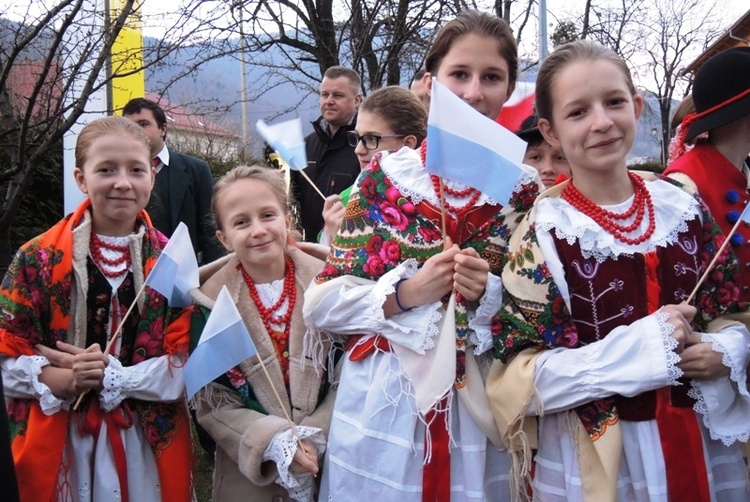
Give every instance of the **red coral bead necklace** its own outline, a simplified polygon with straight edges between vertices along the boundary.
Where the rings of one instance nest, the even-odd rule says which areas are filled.
[[[464,205],[458,207],[454,206],[449,203],[441,196],[440,189],[440,178],[434,174],[430,174],[431,179],[434,191],[439,200],[443,199],[443,209],[459,217],[473,208],[481,195],[481,192],[472,187],[468,187],[461,190],[456,190],[449,187],[443,183],[442,187],[444,192],[456,198],[471,197]],[[423,166],[426,162],[426,154],[427,142],[425,139],[420,146],[420,154]]]
[[[257,308],[266,331],[274,343],[284,376],[285,382],[289,384],[289,337],[291,325],[291,318],[296,301],[295,267],[293,262],[288,256],[285,257],[286,267],[282,293],[279,299],[271,307],[267,307],[263,304],[254,281],[240,263],[237,267],[241,272],[249,291],[250,296]],[[283,306],[285,299],[289,299],[288,308],[282,316],[275,316],[276,311]],[[278,332],[271,325],[284,325],[284,332]]]
[[[634,190],[633,202],[630,208],[621,213],[616,213],[606,210],[583,195],[574,185],[572,181],[567,184],[562,192],[562,197],[575,208],[592,219],[603,229],[625,244],[636,245],[644,242],[651,237],[655,229],[655,220],[653,202],[643,179],[628,171],[628,176],[633,184]],[[637,237],[628,237],[623,234],[634,232],[641,224],[647,212],[650,223],[645,232]],[[627,225],[617,223],[631,216],[635,215],[633,222]]]
[[[104,241],[97,234],[92,232],[90,239],[90,245],[89,247],[93,261],[104,275],[109,278],[116,278],[128,271],[131,265],[131,260],[130,249],[128,245],[118,245]],[[120,256],[118,258],[112,259],[105,257],[103,253],[103,248]]]

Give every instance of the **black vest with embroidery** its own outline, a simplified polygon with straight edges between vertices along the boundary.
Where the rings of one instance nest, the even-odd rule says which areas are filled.
[[[119,312],[111,327],[108,328],[112,305],[112,285],[88,256],[87,260],[88,290],[86,301],[87,315],[86,347],[99,342],[102,351],[106,348],[108,341],[135,298],[135,289],[132,272],[129,271],[127,275],[116,291]],[[124,367],[132,365],[133,351],[140,315],[138,309],[134,308],[123,326],[121,348],[118,358]]]

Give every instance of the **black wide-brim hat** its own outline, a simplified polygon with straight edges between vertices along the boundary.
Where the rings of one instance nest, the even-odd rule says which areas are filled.
[[[702,133],[732,122],[750,114],[750,47],[737,47],[722,52],[712,57],[701,66],[696,75],[693,85],[692,94],[698,118],[693,122],[688,131],[686,137],[688,141],[693,139]]]
[[[516,134],[520,138],[530,144],[541,142],[544,138],[538,126],[538,117],[536,114],[532,114],[523,120]]]

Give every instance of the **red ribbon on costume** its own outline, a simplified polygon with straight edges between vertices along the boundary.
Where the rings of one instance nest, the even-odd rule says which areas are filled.
[[[449,398],[445,397],[426,415],[426,419],[428,432],[425,437],[425,457],[430,451],[430,461],[423,466],[423,484],[422,502],[450,502],[451,497],[450,488],[450,478],[451,468],[449,442],[447,402]]]
[[[354,362],[359,361],[372,354],[377,350],[385,352],[390,352],[391,350],[390,344],[387,339],[381,336],[376,336],[368,338],[363,341],[362,340],[366,335],[353,335],[348,337],[344,345],[344,350],[349,353],[349,359]]]
[[[121,502],[128,502],[129,498],[126,454],[120,431],[132,427],[133,423],[133,415],[127,403],[123,402],[118,408],[106,413],[102,410],[97,399],[90,399],[82,423],[79,423],[79,433],[93,435],[95,451],[102,423],[107,425],[107,434],[111,448],[121,490]]]
[[[668,497],[672,501],[698,502],[711,501],[704,457],[702,438],[695,413],[691,407],[678,407],[671,404],[671,387],[664,387],[656,391],[657,400],[655,413],[666,470]],[[659,262],[656,252],[645,253],[647,301],[649,314],[654,312],[659,308],[661,287],[659,286],[657,273]]]

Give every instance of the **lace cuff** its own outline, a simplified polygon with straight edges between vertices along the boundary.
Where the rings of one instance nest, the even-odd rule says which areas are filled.
[[[484,295],[479,300],[479,305],[475,311],[468,311],[469,327],[469,342],[474,345],[474,354],[479,355],[493,348],[493,340],[491,330],[491,325],[492,319],[498,312],[502,305],[502,282],[501,278],[489,272]]]
[[[102,384],[103,387],[100,393],[100,405],[106,413],[118,407],[122,401],[126,398],[125,389],[123,384],[124,380],[124,370],[120,361],[111,355],[108,355],[109,363],[105,369]]]
[[[263,461],[272,461],[276,463],[278,476],[275,482],[289,491],[289,497],[296,501],[305,501],[312,500],[314,485],[314,477],[312,473],[293,473],[289,469],[298,447],[296,438],[291,428],[274,436],[263,454]],[[319,457],[326,451],[326,441],[321,429],[305,426],[295,426],[296,432],[300,439],[308,439],[314,443]]]
[[[442,303],[438,301],[414,307],[410,310],[386,318],[383,311],[383,306],[388,296],[395,292],[395,284],[401,279],[407,279],[412,277],[417,273],[418,265],[415,259],[408,259],[381,277],[373,289],[371,295],[373,299],[369,316],[388,326],[397,333],[390,334],[385,330],[381,333],[391,340],[418,353],[423,354],[434,347],[434,340],[438,333],[438,324],[442,317],[441,311]],[[395,335],[400,332],[407,337]]]
[[[44,356],[21,356],[17,358],[10,373],[17,379],[27,381],[30,386],[29,390],[33,397],[39,401],[40,407],[43,413],[48,416],[57,413],[61,409],[68,410],[70,406],[75,398],[60,399],[52,393],[51,389],[45,384],[39,381],[39,377],[44,367],[50,365],[49,360]]]
[[[677,380],[683,376],[683,371],[676,365],[681,361],[680,357],[674,350],[678,345],[677,341],[671,335],[675,332],[675,328],[672,324],[668,322],[669,314],[660,310],[653,314],[657,322],[662,340],[664,348],[667,367],[667,385],[677,386],[682,384]]]
[[[715,333],[701,333],[701,342],[711,344],[712,350],[718,353],[722,354],[722,364],[731,370],[729,377],[737,386],[739,393],[743,396],[750,398],[750,393],[748,390],[747,371],[748,365],[748,347],[744,337],[731,337],[723,336],[717,337]]]
[[[712,380],[692,380],[688,395],[697,401],[694,407],[695,412],[700,415],[713,440],[719,440],[727,446],[737,442],[746,442],[750,437],[750,423],[747,419],[750,414],[750,394],[747,387],[747,366],[748,354],[746,338],[746,332],[738,332],[730,329],[718,335],[711,333],[701,333],[701,342],[712,344],[712,350],[722,354],[722,363],[730,369],[730,375]]]

